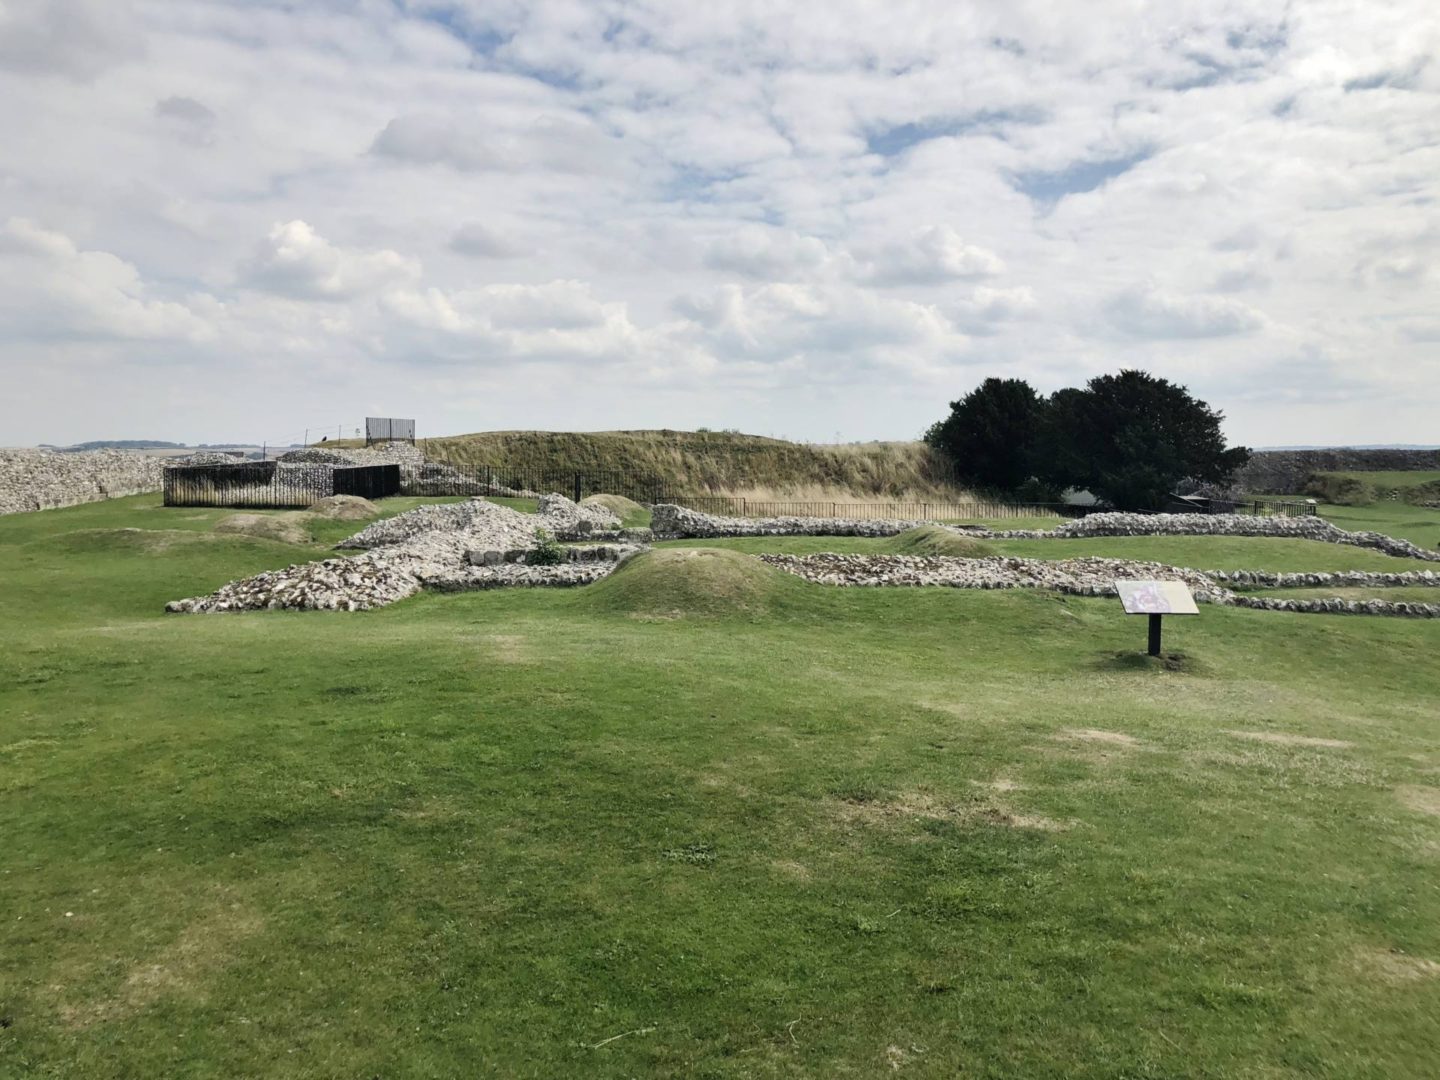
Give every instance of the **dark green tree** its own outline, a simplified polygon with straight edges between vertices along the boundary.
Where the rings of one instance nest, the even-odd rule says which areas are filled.
[[[951,405],[950,415],[927,430],[924,441],[953,460],[959,478],[977,488],[1015,491],[1035,473],[1034,451],[1045,401],[1025,380],[991,378]]]
[[[1250,459],[1248,448],[1227,448],[1220,428],[1223,416],[1180,386],[1137,370],[1125,370],[1091,379],[1084,390],[1061,390],[1049,399],[1036,449],[1037,468],[1041,478],[1056,485],[1087,490],[1106,503],[1125,510],[1160,510],[1180,480],[1223,483]]]

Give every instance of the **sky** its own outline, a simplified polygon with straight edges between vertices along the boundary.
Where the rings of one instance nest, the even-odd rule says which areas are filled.
[[[1227,436],[1244,445],[1440,442],[1440,10],[1429,0],[973,2],[517,0],[0,0],[0,445],[124,438],[286,443],[327,430],[351,435],[366,414],[415,417],[421,436],[501,429],[725,428],[820,442],[913,438],[988,375],[1027,378],[1043,393],[1132,366],[1178,381],[1225,413]]]

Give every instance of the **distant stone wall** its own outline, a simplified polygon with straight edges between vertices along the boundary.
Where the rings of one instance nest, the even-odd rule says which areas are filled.
[[[0,514],[22,512],[61,507],[158,490],[161,486],[162,462],[160,458],[135,452],[109,449],[89,452],[65,453],[37,450],[0,450]]]
[[[1258,451],[1253,453],[1249,462],[1236,476],[1236,486],[1248,493],[1287,494],[1302,494],[1307,479],[1312,473],[1342,471],[1403,471],[1440,469],[1440,450],[1361,450],[1340,448],[1302,451]]]

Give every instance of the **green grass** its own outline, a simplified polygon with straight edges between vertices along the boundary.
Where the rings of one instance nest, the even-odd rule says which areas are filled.
[[[0,1075],[8,1077],[886,1076],[987,1077],[1428,1077],[1440,1039],[1440,893],[1435,889],[1440,624],[1419,621],[1301,616],[1212,608],[1166,628],[1175,671],[1140,658],[1145,626],[1105,600],[935,589],[824,589],[723,557],[683,556],[671,577],[637,562],[597,588],[422,596],[378,612],[162,616],[162,604],[252,570],[325,554],[324,548],[207,537],[206,512],[163,511],[140,499],[0,519],[0,1018]],[[1256,741],[1233,730],[1346,741],[1346,746]]]
[[[1387,500],[1364,506],[1337,506],[1325,505],[1320,507],[1321,515],[1341,528],[1353,531],[1377,531],[1411,541],[1430,550],[1440,549],[1440,509],[1414,506],[1401,502]]]

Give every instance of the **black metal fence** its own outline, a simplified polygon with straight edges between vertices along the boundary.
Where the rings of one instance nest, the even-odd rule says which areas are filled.
[[[318,500],[337,494],[357,495],[373,499],[398,494],[401,488],[400,467],[395,465],[345,467],[305,466],[286,468],[271,462],[166,467],[163,471],[163,505],[265,509],[308,507]]]
[[[1275,500],[1229,500],[1211,499],[1198,505],[1179,500],[1172,502],[1165,512],[1178,513],[1238,514],[1244,515],[1300,517],[1318,515],[1318,508],[1314,502]]]

